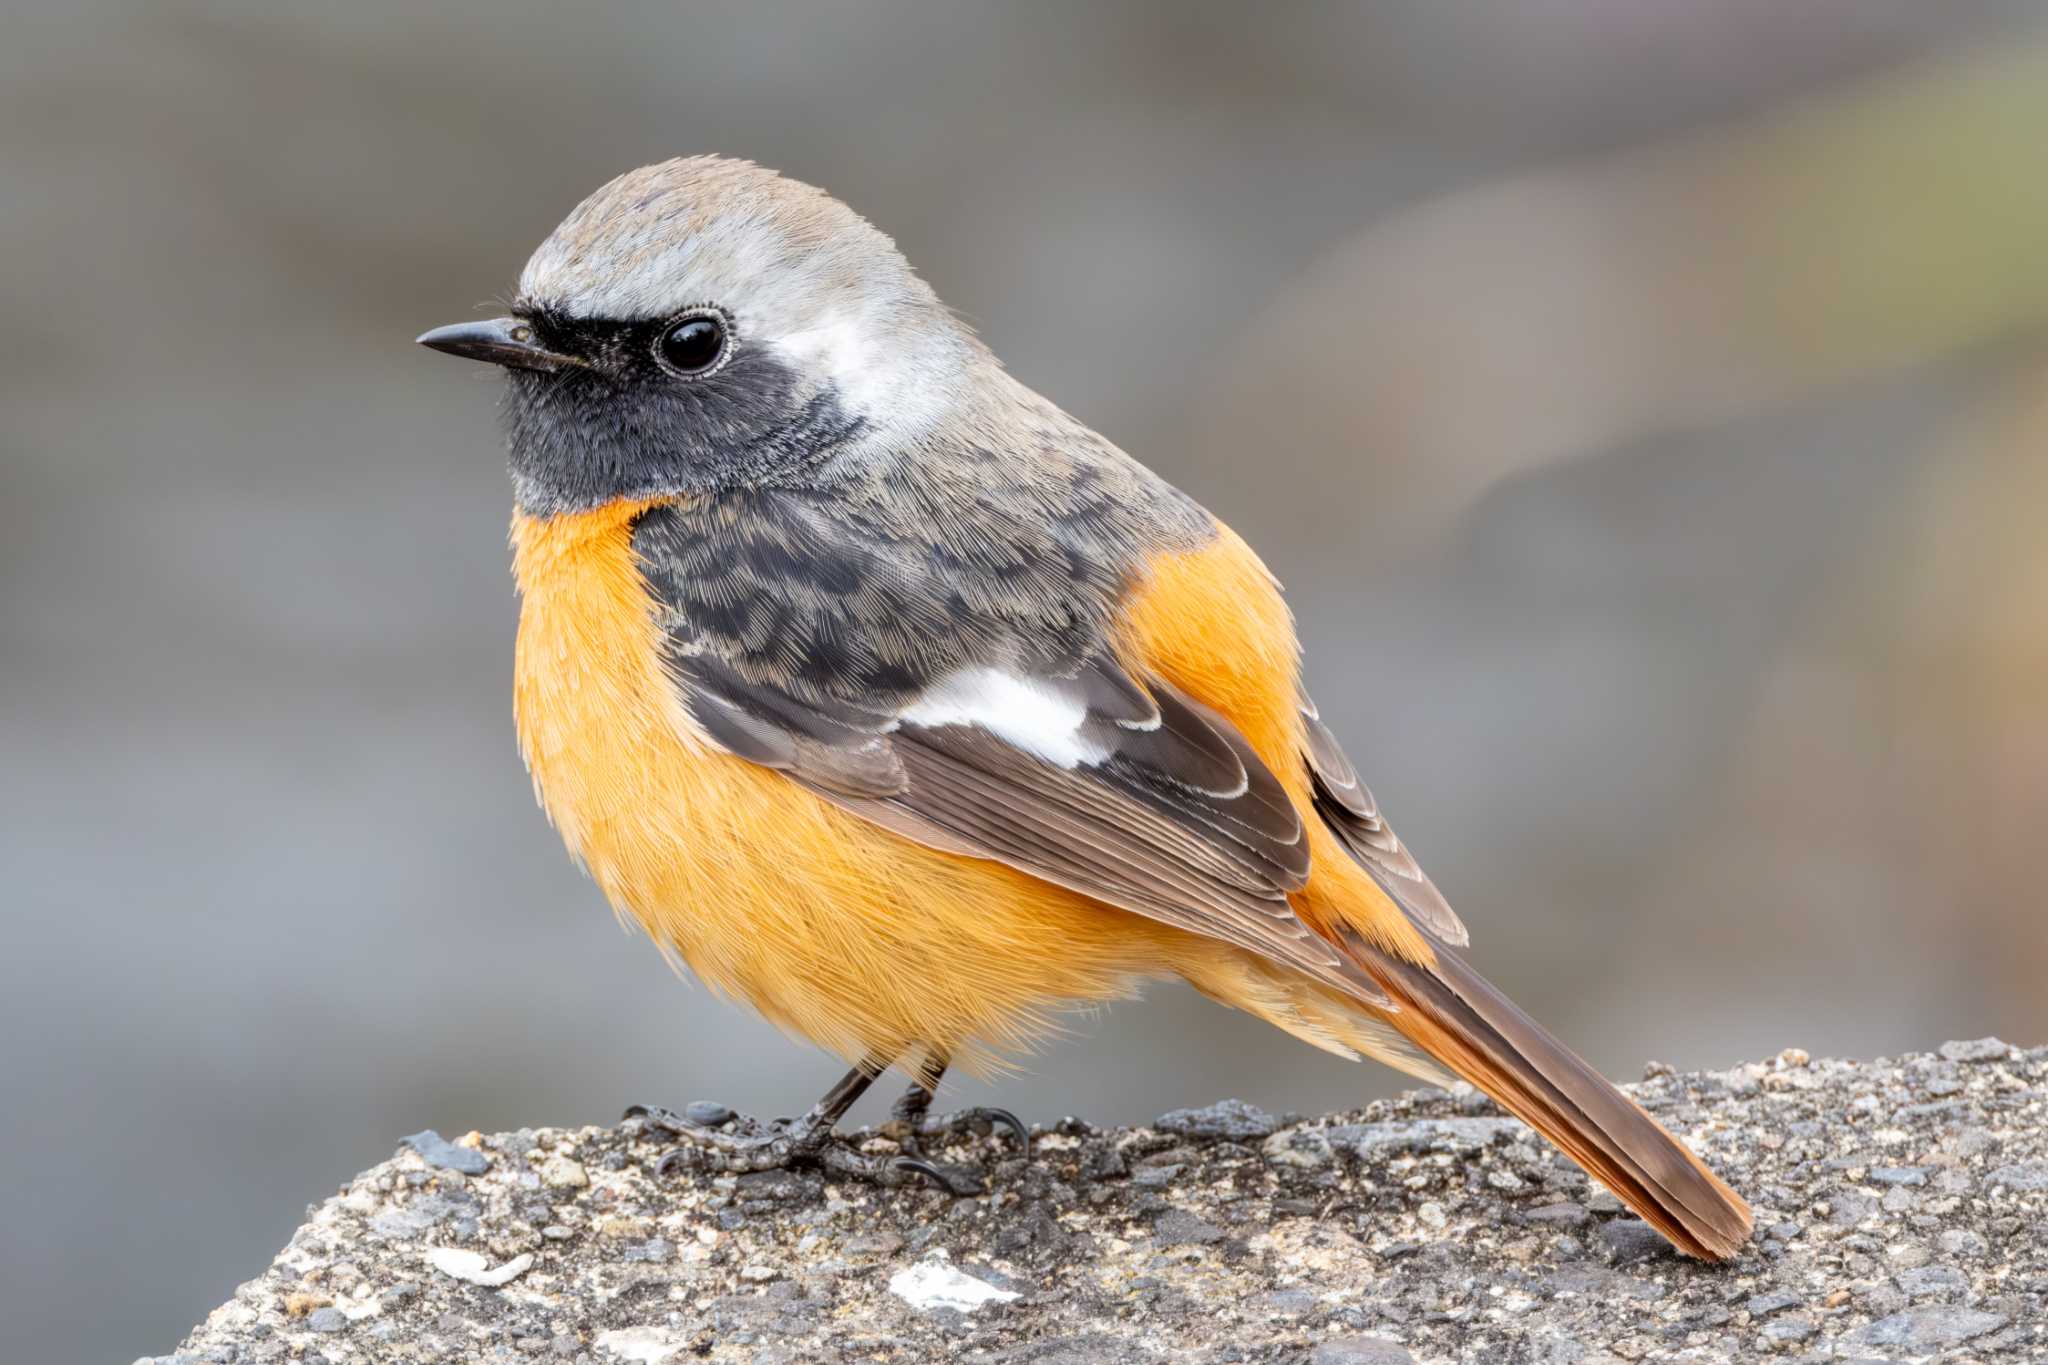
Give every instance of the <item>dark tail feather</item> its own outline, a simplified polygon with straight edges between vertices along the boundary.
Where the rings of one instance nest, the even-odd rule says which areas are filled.
[[[1729,1257],[1748,1240],[1753,1220],[1746,1203],[1666,1130],[1447,948],[1439,947],[1435,970],[1381,955],[1360,942],[1353,951],[1402,1007],[1388,1021],[1415,1043],[1548,1138],[1686,1254],[1711,1261]]]

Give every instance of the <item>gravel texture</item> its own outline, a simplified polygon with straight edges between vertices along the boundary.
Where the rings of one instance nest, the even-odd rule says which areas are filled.
[[[977,1361],[1037,1365],[1166,1361],[1373,1365],[1439,1361],[2028,1360],[2048,1358],[2048,1053],[1984,1039],[1894,1061],[1812,1061],[1799,1050],[1725,1072],[1681,1075],[1654,1064],[1633,1092],[1753,1200],[1759,1233],[1743,1256],[1721,1267],[1687,1262],[1531,1133],[1472,1093],[1418,1092],[1344,1116],[1278,1119],[1235,1101],[1166,1115],[1150,1128],[1099,1130],[1071,1120],[1038,1132],[1028,1163],[997,1138],[966,1134],[944,1154],[985,1165],[993,1193],[977,1199],[825,1182],[810,1174],[652,1176],[660,1149],[639,1127],[538,1130],[444,1142],[427,1132],[317,1206],[279,1258],[158,1363],[407,1362]]]

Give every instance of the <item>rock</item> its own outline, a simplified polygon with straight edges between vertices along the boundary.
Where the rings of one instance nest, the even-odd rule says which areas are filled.
[[[448,1142],[431,1128],[403,1139],[404,1143],[421,1156],[430,1166],[456,1171],[466,1175],[481,1175],[490,1167],[489,1157],[481,1149]]]
[[[958,1199],[922,1186],[881,1190],[808,1171],[722,1177],[703,1171],[653,1174],[669,1143],[641,1125],[513,1133],[442,1145],[485,1159],[472,1173],[422,1133],[315,1209],[272,1266],[244,1285],[167,1359],[182,1365],[419,1365],[448,1360],[606,1365],[956,1359],[1001,1365],[1377,1365],[1466,1360],[1588,1365],[1697,1361],[1964,1360],[1993,1365],[2048,1357],[2048,1052],[1972,1046],[1869,1065],[1798,1056],[1703,1075],[1657,1072],[1636,1092],[1757,1208],[1758,1241],[1723,1266],[1686,1261],[1605,1191],[1471,1092],[1422,1091],[1330,1118],[1274,1120],[1235,1102],[1178,1112],[1143,1130],[1045,1126],[1027,1163],[1007,1141],[972,1136],[949,1143],[946,1159],[979,1166],[990,1195]],[[1937,1105],[1921,1104],[1930,1076],[1950,1087]]]
[[[1627,1218],[1604,1223],[1598,1230],[1599,1239],[1609,1247],[1615,1264],[1626,1265],[1645,1260],[1675,1256],[1668,1242],[1646,1223],[1639,1219]]]
[[[1290,1289],[1274,1291],[1263,1296],[1262,1305],[1266,1312],[1287,1316],[1299,1316],[1313,1311],[1317,1306],[1318,1301],[1315,1295],[1306,1290]]]
[[[1832,1194],[1829,1199],[1828,1221],[1834,1226],[1842,1228],[1853,1228],[1872,1218],[1879,1210],[1878,1202],[1868,1194],[1856,1189],[1843,1189]]]
[[[1989,1173],[1985,1180],[1992,1185],[2002,1185],[2014,1191],[2035,1191],[2048,1189],[2048,1160],[2032,1160],[2002,1167]]]
[[[1968,1288],[1968,1278],[1952,1266],[1931,1265],[1903,1271],[1895,1278],[1900,1290],[1913,1299],[1963,1294]]]
[[[1176,1110],[1161,1116],[1153,1126],[1163,1132],[1185,1137],[1229,1140],[1239,1142],[1263,1141],[1279,1128],[1278,1120],[1261,1110],[1242,1101],[1229,1099],[1204,1108]]]
[[[1199,1216],[1175,1207],[1162,1214],[1155,1223],[1155,1236],[1161,1246],[1214,1243],[1223,1240],[1226,1235],[1222,1229]]]
[[[1789,1314],[1767,1322],[1762,1331],[1762,1336],[1772,1349],[1781,1349],[1807,1341],[1817,1333],[1819,1327],[1812,1318],[1802,1314]]]
[[[1529,1210],[1524,1216],[1530,1222],[1559,1228],[1577,1227],[1586,1223],[1590,1215],[1582,1205],[1566,1201]]]
[[[1939,1055],[1949,1061],[1971,1063],[2004,1060],[2014,1051],[2009,1045],[1994,1037],[1975,1040],[1947,1042],[1940,1047]]]
[[[1410,1365],[1414,1358],[1409,1351],[1397,1343],[1378,1337],[1361,1336],[1326,1341],[1316,1347],[1309,1357],[1310,1365]]]
[[[848,1255],[872,1257],[893,1255],[905,1245],[903,1238],[893,1233],[884,1233],[860,1235],[847,1239],[844,1249]]]
[[[1911,1351],[1923,1351],[1957,1345],[1989,1334],[2005,1326],[2010,1319],[2000,1314],[1964,1308],[1937,1307],[1910,1310],[1881,1319],[1846,1335],[1845,1343],[1852,1346],[1899,1346]]]
[[[1952,1228],[1939,1233],[1936,1243],[1945,1254],[1958,1257],[1983,1257],[1988,1249],[1982,1236],[1970,1228]]]
[[[1376,1160],[1399,1153],[1434,1149],[1460,1153],[1474,1152],[1498,1141],[1510,1140],[1528,1131],[1517,1120],[1502,1118],[1456,1118],[1418,1122],[1366,1124],[1356,1131],[1355,1149],[1364,1160]]]
[[[1326,1131],[1317,1127],[1297,1126],[1276,1131],[1261,1147],[1266,1159],[1276,1165],[1299,1170],[1313,1170],[1332,1165],[1336,1159],[1335,1149]]]
[[[620,1259],[625,1262],[661,1264],[670,1260],[674,1250],[673,1245],[664,1238],[653,1237],[641,1242],[625,1244],[620,1251]]]

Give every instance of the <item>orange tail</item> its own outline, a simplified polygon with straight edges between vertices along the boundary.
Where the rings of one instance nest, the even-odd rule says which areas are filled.
[[[1658,1123],[1474,971],[1454,951],[1438,944],[1435,970],[1380,955],[1354,939],[1353,950],[1402,1008],[1387,1020],[1405,1036],[1553,1142],[1684,1253],[1713,1261],[1732,1255],[1749,1237],[1753,1219],[1745,1202]]]

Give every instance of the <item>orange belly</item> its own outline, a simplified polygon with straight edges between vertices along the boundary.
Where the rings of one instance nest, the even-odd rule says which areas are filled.
[[[659,666],[657,627],[630,549],[631,520],[645,507],[621,504],[582,516],[514,520],[512,537],[523,604],[515,664],[515,707],[522,750],[547,813],[614,907],[716,990],[744,999],[779,1026],[847,1058],[920,1056],[929,1048],[973,1069],[1044,1034],[1061,1006],[1129,995],[1143,977],[1173,973],[1327,1047],[1359,1047],[1312,997],[1238,951],[1126,913],[993,862],[927,849],[861,820],[786,778],[709,746]],[[1150,666],[1231,717],[1303,801],[1291,625],[1263,566],[1226,531],[1213,549],[1160,563],[1155,584],[1136,599],[1126,644]],[[1318,872],[1297,906],[1320,916],[1332,890],[1354,896],[1350,861],[1310,818]]]

